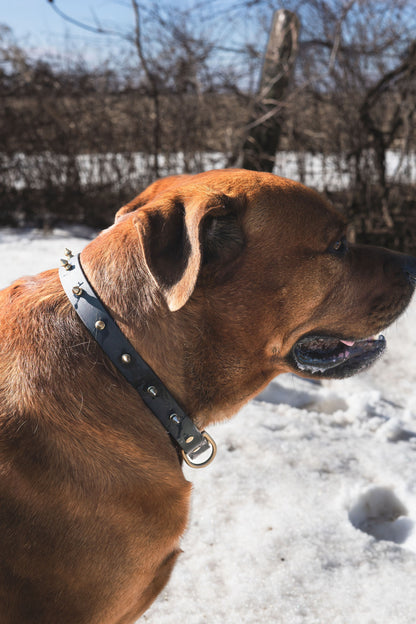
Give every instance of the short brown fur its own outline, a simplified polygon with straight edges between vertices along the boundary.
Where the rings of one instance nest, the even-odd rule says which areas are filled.
[[[406,272],[409,258],[376,248],[352,246],[346,258],[338,258],[327,250],[345,231],[345,224],[338,214],[314,192],[298,184],[275,176],[239,170],[222,170],[191,176],[177,176],[157,182],[119,211],[115,224],[86,246],[80,258],[89,280],[128,338],[200,428],[230,416],[279,373],[294,371],[289,355],[299,337],[319,329],[351,340],[373,335],[392,322],[409,302],[413,289]],[[165,430],[109,362],[82,325],[63,292],[56,269],[18,280],[0,293],[0,624],[132,624],[148,607],[166,583],[180,550],[180,539],[187,525],[190,488],[182,473],[177,451]]]

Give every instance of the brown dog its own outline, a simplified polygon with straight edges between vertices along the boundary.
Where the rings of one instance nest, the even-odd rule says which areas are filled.
[[[377,248],[346,244],[344,220],[314,192],[296,183],[269,174],[227,169],[193,176],[181,176],[157,182],[117,214],[116,223],[87,246],[80,256],[86,275],[121,329],[200,428],[231,415],[278,374],[289,371],[312,377],[346,377],[368,366],[384,349],[384,339],[373,336],[399,316],[410,300],[416,277],[415,259]],[[129,384],[117,372],[79,320],[62,289],[56,269],[19,280],[1,293],[0,424],[0,624],[129,624],[145,611],[166,583],[179,552],[179,542],[187,523],[190,486],[183,476],[177,452],[166,431]]]

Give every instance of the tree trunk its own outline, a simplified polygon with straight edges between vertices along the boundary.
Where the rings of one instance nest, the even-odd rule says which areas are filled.
[[[236,164],[250,170],[273,171],[275,156],[281,134],[284,115],[284,100],[290,80],[298,48],[298,37],[300,26],[299,20],[295,14],[286,10],[279,10],[274,13],[272,26],[264,61],[260,84],[259,92],[254,105],[253,115],[248,125],[248,133]]]

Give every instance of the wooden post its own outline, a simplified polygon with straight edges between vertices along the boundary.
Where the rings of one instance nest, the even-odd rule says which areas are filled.
[[[255,102],[252,116],[248,126],[248,133],[245,139],[243,147],[235,165],[248,169],[271,172],[274,166],[275,156],[281,133],[284,114],[284,99],[290,80],[297,53],[300,24],[296,15],[290,11],[282,9],[275,12],[273,18],[272,26],[265,56],[258,95]]]

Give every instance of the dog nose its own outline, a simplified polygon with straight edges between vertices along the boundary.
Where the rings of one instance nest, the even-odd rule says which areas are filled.
[[[404,256],[403,261],[402,268],[412,286],[416,286],[416,258],[411,256]]]

